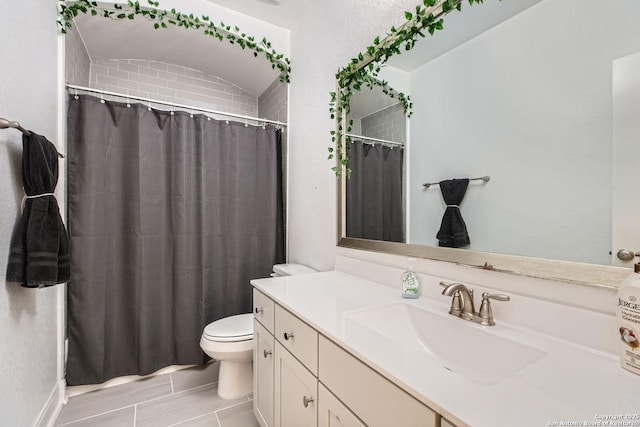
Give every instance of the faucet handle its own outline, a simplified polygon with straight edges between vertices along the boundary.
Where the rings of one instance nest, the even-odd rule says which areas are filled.
[[[493,299],[499,301],[503,301],[505,302],[510,300],[509,296],[501,294],[490,294],[485,291],[482,295],[482,301],[480,309],[478,314],[480,318],[480,325],[491,326],[495,325],[493,318],[492,310],[489,299]]]
[[[485,293],[482,294],[482,298],[485,299],[492,299],[505,302],[510,301],[510,297],[508,295],[500,294],[489,294],[485,292]]]

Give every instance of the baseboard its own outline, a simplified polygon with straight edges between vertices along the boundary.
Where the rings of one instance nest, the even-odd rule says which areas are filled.
[[[65,400],[65,380],[59,380],[51,392],[46,402],[34,424],[34,427],[53,427],[58,416],[62,408],[62,406]]]

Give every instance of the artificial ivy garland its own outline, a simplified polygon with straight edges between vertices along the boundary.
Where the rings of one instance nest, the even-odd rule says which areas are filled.
[[[73,18],[79,15],[80,13],[120,20],[128,19],[132,20],[137,16],[141,16],[153,22],[154,29],[165,28],[171,25],[188,29],[204,29],[204,34],[222,41],[226,39],[229,43],[238,45],[243,49],[247,48],[253,51],[254,58],[263,53],[272,65],[272,69],[278,68],[281,82],[290,83],[290,60],[277,52],[266,38],[258,41],[252,36],[240,31],[240,27],[227,25],[221,22],[219,26],[214,24],[208,16],[203,15],[199,17],[179,12],[175,9],[167,10],[155,9],[160,6],[158,1],[147,0],[150,8],[143,8],[138,1],[128,0],[128,8],[116,3],[111,10],[100,6],[96,1],[86,0],[79,0],[68,4],[63,0],[59,0],[59,13],[58,26],[64,35],[73,25]]]
[[[331,131],[332,146],[328,148],[329,154],[328,159],[337,158],[337,164],[332,169],[339,178],[343,172],[349,177],[351,171],[348,167],[349,160],[346,151],[346,146],[350,141],[350,137],[345,137],[344,118],[350,111],[350,102],[354,91],[358,91],[364,86],[371,88],[375,85],[381,86],[384,93],[392,97],[396,96],[403,103],[406,114],[410,117],[412,113],[412,104],[408,95],[392,90],[384,81],[379,81],[377,77],[383,65],[390,57],[412,49],[419,38],[426,37],[424,30],[433,35],[435,31],[443,29],[443,16],[454,9],[460,11],[463,0],[423,0],[423,4],[416,5],[415,12],[405,12],[406,22],[398,28],[392,27],[386,39],[382,40],[378,36],[374,39],[373,44],[367,47],[365,53],[360,53],[346,66],[340,69],[336,75],[338,90],[330,93],[331,97],[329,111],[332,119],[337,119],[336,130]],[[350,132],[354,121],[350,120],[346,127],[346,133]],[[484,0],[467,0],[471,6],[476,3],[483,3]]]

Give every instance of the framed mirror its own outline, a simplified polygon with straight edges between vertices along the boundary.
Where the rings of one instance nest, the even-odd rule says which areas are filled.
[[[640,176],[633,160],[640,158],[640,126],[635,119],[640,108],[640,31],[637,26],[640,4],[633,0],[614,0],[605,6],[596,0],[526,0],[515,2],[489,0],[471,6],[466,2],[438,2],[422,14],[434,14],[434,23],[443,18],[443,29],[414,44],[408,36],[409,50],[402,44],[393,44],[403,28],[420,26],[420,9],[407,15],[407,24],[367,49],[346,67],[338,84],[338,96],[348,96],[350,104],[359,98],[352,81],[344,75],[380,70],[376,77],[409,96],[414,107],[406,129],[402,194],[394,206],[383,206],[384,211],[402,211],[403,239],[353,233],[352,218],[354,191],[346,173],[341,177],[338,242],[340,246],[429,258],[531,276],[603,286],[617,286],[628,273],[633,261],[618,259],[619,249],[640,250],[640,226],[633,219],[640,210],[635,184]],[[465,224],[469,243],[456,248],[438,246],[442,242],[436,237],[443,226],[443,214],[451,208],[458,210]],[[457,206],[447,206],[440,183],[487,176],[490,180],[470,181]],[[347,136],[350,121],[346,108],[338,119],[338,134],[346,148],[352,145]],[[392,54],[380,56],[382,64],[375,63],[378,46],[398,46]],[[443,3],[461,5],[461,12],[443,13]],[[359,173],[360,163],[349,161],[352,177]]]

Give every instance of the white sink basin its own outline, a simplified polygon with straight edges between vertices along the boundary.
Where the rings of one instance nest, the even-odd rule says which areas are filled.
[[[347,319],[356,323],[360,326],[375,332],[378,337],[384,337],[388,344],[393,343],[402,348],[417,342],[422,351],[425,351],[444,367],[455,373],[472,381],[483,384],[492,384],[534,363],[545,356],[545,352],[521,342],[497,334],[491,331],[492,327],[485,327],[457,318],[446,313],[437,313],[402,302],[349,313]]]

